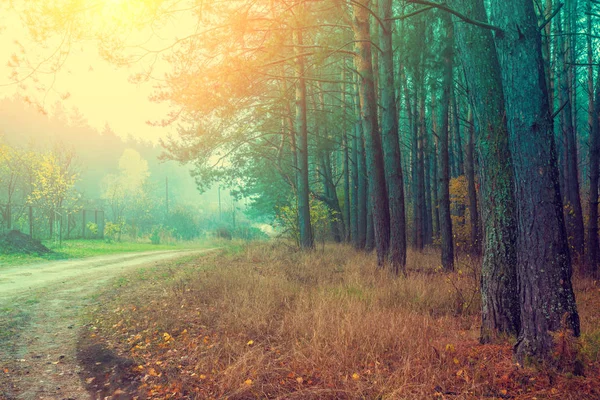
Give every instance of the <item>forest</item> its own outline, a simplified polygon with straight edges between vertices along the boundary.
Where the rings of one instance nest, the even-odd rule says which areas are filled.
[[[30,44],[17,43],[7,59],[13,85],[30,85],[27,102],[38,108],[45,93],[56,90],[55,81],[78,48],[91,48],[106,62],[130,72],[130,84],[152,86],[151,100],[168,108],[148,123],[161,131],[160,146],[122,141],[109,131],[94,134],[99,143],[106,141],[113,171],[97,186],[98,177],[87,177],[113,221],[125,221],[118,208],[129,210],[129,221],[142,220],[135,212],[165,213],[161,163],[154,168],[160,177],[155,199],[140,192],[150,174],[147,163],[134,148],[146,148],[149,159],[185,165],[192,177],[178,176],[174,194],[193,183],[199,192],[228,190],[233,226],[217,222],[198,222],[219,239],[217,252],[204,254],[162,274],[132,278],[94,310],[93,330],[77,342],[89,375],[87,391],[117,398],[221,398],[600,398],[599,240],[600,118],[600,3],[596,0],[233,0],[75,0],[0,2],[0,6],[20,17]],[[93,366],[91,349],[99,343],[133,360],[133,367],[110,378]],[[180,202],[180,221],[197,220],[207,204]],[[65,163],[65,145],[29,168],[40,172],[53,159]],[[168,207],[164,218],[148,222],[141,237],[151,235],[156,226],[170,228]],[[235,236],[236,206],[249,233]],[[0,146],[0,172],[6,158]],[[35,186],[27,198],[35,202]]]

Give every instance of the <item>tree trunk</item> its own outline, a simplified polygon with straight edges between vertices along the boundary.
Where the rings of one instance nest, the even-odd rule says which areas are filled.
[[[600,159],[600,68],[599,66],[595,92],[595,99],[593,99],[590,133],[589,168],[590,183],[589,196],[589,216],[587,241],[588,241],[587,259],[585,272],[589,276],[598,277],[598,266],[600,254],[598,231],[598,189],[600,166],[599,167]]]
[[[295,130],[298,137],[298,161],[297,176],[298,198],[298,214],[300,245],[303,249],[312,249],[314,244],[310,216],[309,187],[308,144],[307,117],[307,109],[306,88],[304,59],[300,55],[302,52],[303,41],[302,30],[298,29],[294,31],[296,45],[294,51],[296,56],[295,61],[295,75],[296,80],[295,105],[296,116],[295,125]]]
[[[383,152],[377,116],[377,101],[372,60],[369,24],[369,13],[368,8],[371,4],[371,0],[360,0],[353,7],[354,16],[353,25],[356,42],[357,53],[355,60],[360,81],[359,90],[361,101],[361,115],[363,119],[363,125],[369,182],[369,197],[372,214],[375,244],[377,252],[378,265],[382,267],[388,254],[390,235],[390,218],[385,178]]]
[[[454,87],[453,87],[451,92],[452,100],[453,117],[454,129],[455,159],[456,165],[456,176],[460,176],[464,174],[464,161],[463,152],[462,139],[460,131],[460,111],[457,100],[456,95],[456,91]]]
[[[423,249],[423,225],[419,191],[420,182],[419,181],[420,174],[419,173],[419,127],[417,111],[417,106],[418,100],[416,97],[412,105],[407,97],[407,106],[412,109],[409,109],[409,112],[412,116],[412,123],[410,127],[412,132],[411,144],[412,188],[413,233],[413,245],[418,251]],[[417,92],[415,90],[415,97],[417,96]]]
[[[346,108],[346,86],[344,82],[342,85],[342,102],[343,134],[342,140],[343,152],[343,166],[344,188],[344,202],[343,217],[345,230],[344,231],[344,241],[348,244],[351,240],[352,231],[351,226],[351,200],[350,177],[350,146],[347,129]],[[345,72],[342,75],[342,81],[345,81]]]
[[[442,52],[443,74],[442,81],[441,116],[442,120],[439,135],[439,170],[440,174],[439,179],[439,192],[440,226],[441,243],[442,251],[441,260],[442,266],[445,271],[450,271],[454,270],[454,253],[450,207],[449,185],[450,179],[449,150],[449,118],[450,94],[453,83],[453,45],[454,41],[452,23],[448,14],[443,14],[442,16],[447,35],[445,46]]]
[[[573,122],[572,93],[572,64],[570,44],[571,41],[562,34],[562,25],[558,16],[560,55],[561,63],[559,97],[562,109],[560,113],[564,147],[565,175],[564,194],[565,202],[565,221],[574,262],[579,262],[584,254],[584,234],[583,215],[579,190],[579,183],[577,147]]]
[[[479,226],[480,222],[477,197],[475,174],[475,153],[474,137],[475,129],[473,113],[471,107],[469,107],[468,116],[468,126],[467,131],[468,137],[466,153],[465,173],[468,187],[469,214],[470,220],[470,243],[471,253],[475,255],[481,255],[481,238]],[[481,86],[477,86],[477,90],[481,90]],[[457,38],[459,35],[457,32]]]
[[[437,94],[436,94],[432,85],[431,94],[432,92],[431,101],[431,114],[433,138],[432,149],[432,171],[433,169],[432,178],[434,183],[434,187],[432,191],[433,224],[433,234],[434,238],[439,238],[440,234],[440,225],[439,202],[438,190],[437,186],[439,173],[438,168],[438,151],[439,153],[438,136],[439,132],[435,100]]]
[[[519,361],[550,358],[553,342],[550,332],[563,328],[561,321],[567,313],[566,325],[578,336],[580,331],[578,314],[571,282],[572,272],[560,194],[556,154],[541,47],[541,38],[532,2],[517,0],[490,0],[491,19],[493,24],[504,31],[495,37],[497,51],[502,73],[510,147],[513,163],[518,231],[517,250],[517,271],[521,310],[521,328],[515,349]]]
[[[368,227],[368,182],[363,129],[362,118],[360,115],[360,101],[358,95],[357,97],[355,105],[357,113],[355,114],[360,117],[356,122],[355,129],[357,141],[357,151],[358,149],[357,160],[358,188],[357,193],[358,197],[357,228],[358,229],[356,243],[357,249],[365,249],[366,247]]]
[[[433,242],[433,230],[432,207],[432,197],[431,170],[432,146],[430,138],[431,138],[430,133],[426,130],[423,137],[424,147],[424,190],[425,194],[424,209],[424,245],[431,245]]]
[[[457,24],[456,29],[457,44],[461,55],[470,96],[473,107],[473,117],[478,129],[477,146],[484,235],[481,287],[482,301],[482,314],[481,341],[485,343],[491,341],[498,334],[518,335],[520,323],[520,310],[518,294],[516,265],[517,257],[516,240],[517,227],[515,211],[516,206],[513,192],[514,180],[507,125],[502,79],[494,42],[491,32],[468,24]],[[483,0],[468,2],[453,0],[453,4],[457,10],[474,19],[483,21],[487,19]],[[470,188],[470,202],[473,201],[471,192],[475,188]]]
[[[380,72],[381,103],[382,107],[381,118],[382,137],[385,162],[385,167],[390,215],[389,260],[392,271],[397,275],[401,272],[405,274],[406,252],[405,213],[403,175],[399,145],[397,112],[394,80],[392,34],[392,23],[389,19],[392,15],[392,0],[379,0],[379,11],[384,24],[380,28],[380,45],[382,52],[379,62]]]
[[[358,147],[359,145],[360,133],[358,129],[359,123],[354,121],[353,128],[353,133],[351,136],[352,147],[350,167],[351,167],[351,208],[350,212],[351,216],[351,238],[353,245],[357,248],[359,248],[359,191],[359,151]]]

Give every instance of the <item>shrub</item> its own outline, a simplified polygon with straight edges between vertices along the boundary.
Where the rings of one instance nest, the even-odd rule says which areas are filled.
[[[324,243],[329,231],[328,229],[330,222],[334,221],[337,217],[329,208],[326,204],[311,197],[310,200],[310,212],[311,224],[313,231],[315,240],[320,240]],[[283,234],[294,240],[299,246],[300,240],[299,232],[298,211],[296,200],[291,200],[290,205],[277,208],[276,222],[283,228]]]
[[[172,233],[177,239],[186,240],[191,240],[198,237],[200,233],[200,229],[197,214],[192,209],[185,207],[180,207],[170,214],[166,225],[172,229]]]
[[[86,226],[89,232],[96,236],[98,235],[98,224],[92,222],[88,222]]]
[[[122,235],[125,231],[125,225],[124,221],[117,222],[119,223],[108,222],[105,224],[104,233],[104,237],[106,242],[111,243],[115,241],[120,241]]]
[[[174,241],[173,234],[174,230],[169,228],[162,225],[155,225],[152,229],[151,233],[149,237],[152,244],[157,245],[164,243],[170,243]]]

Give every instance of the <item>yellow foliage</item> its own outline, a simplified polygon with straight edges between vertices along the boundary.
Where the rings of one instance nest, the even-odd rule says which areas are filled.
[[[466,176],[462,175],[451,179],[449,188],[450,190],[451,212],[452,223],[455,245],[459,248],[464,248],[470,244],[471,227],[470,222],[470,211],[468,205],[468,184]]]

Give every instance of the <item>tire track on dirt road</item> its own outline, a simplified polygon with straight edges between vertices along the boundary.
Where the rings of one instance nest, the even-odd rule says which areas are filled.
[[[90,258],[82,260],[59,261],[0,269],[0,399],[40,400],[45,399],[86,399],[90,398],[79,377],[80,367],[77,363],[76,350],[81,313],[93,300],[93,294],[97,292],[111,279],[137,268],[157,266],[178,259],[195,256],[215,249],[188,251],[167,251],[123,254]]]

